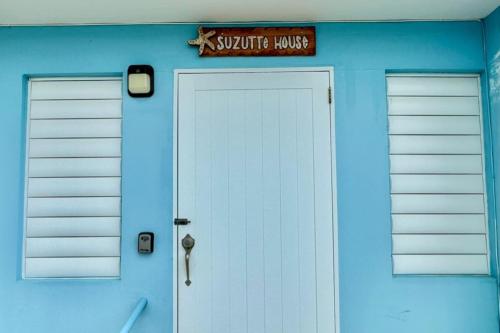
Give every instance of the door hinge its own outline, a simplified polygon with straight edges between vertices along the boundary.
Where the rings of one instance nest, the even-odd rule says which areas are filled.
[[[331,87],[328,87],[328,103],[331,104],[332,102],[332,91]]]
[[[191,221],[185,218],[175,218],[174,221],[174,225],[186,225],[190,223],[191,223]]]

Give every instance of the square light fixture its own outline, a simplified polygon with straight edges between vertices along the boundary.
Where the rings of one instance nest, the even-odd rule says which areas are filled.
[[[153,95],[154,91],[154,71],[151,65],[131,65],[128,69],[128,92],[131,97],[149,97]]]

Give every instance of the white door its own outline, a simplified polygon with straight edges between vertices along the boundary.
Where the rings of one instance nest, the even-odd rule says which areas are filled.
[[[290,333],[335,332],[334,209],[334,190],[331,115],[328,94],[330,71],[186,73],[178,75],[177,154],[177,188],[176,217],[190,219],[190,224],[175,226],[174,237],[177,241],[176,284],[176,325],[178,333]],[[188,263],[182,241],[188,235],[195,240]],[[188,265],[191,284],[186,283]]]

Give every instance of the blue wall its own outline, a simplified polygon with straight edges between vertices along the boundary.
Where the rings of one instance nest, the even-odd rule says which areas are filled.
[[[389,189],[387,118],[385,91],[385,71],[431,71],[483,73],[486,68],[483,51],[483,34],[481,22],[443,23],[338,23],[317,25],[317,57],[199,59],[196,50],[188,47],[185,40],[196,36],[196,25],[155,25],[133,26],[0,28],[0,150],[1,154],[0,175],[0,332],[117,332],[140,296],[146,296],[151,302],[137,324],[135,332],[171,332],[172,312],[172,126],[173,68],[319,66],[335,66],[335,89],[340,257],[340,306],[341,328],[344,333],[445,333],[498,333],[497,293],[495,277],[393,277],[391,273],[391,231]],[[124,98],[122,265],[122,280],[86,281],[24,281],[20,279],[23,190],[25,99],[23,76],[28,75],[123,73],[129,64],[150,63],[156,70],[156,94],[150,99]],[[156,252],[147,258],[136,254],[136,234],[143,230],[153,230],[157,236]]]
[[[492,141],[492,145],[494,160],[494,171],[495,179],[499,179],[500,165],[500,92],[500,6],[484,20],[484,31],[486,51],[486,59],[488,79],[489,97],[489,102],[491,117]],[[499,229],[497,226],[497,243],[492,243],[497,246],[496,251],[499,252],[500,246],[499,238],[500,236]],[[499,182],[495,182],[495,189],[496,193],[500,193]],[[499,198],[497,195],[496,206],[500,208]]]

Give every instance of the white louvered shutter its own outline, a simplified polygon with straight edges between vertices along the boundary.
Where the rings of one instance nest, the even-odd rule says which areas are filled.
[[[121,191],[121,148],[122,88],[121,79],[76,78],[72,79],[42,79],[30,80],[29,110],[27,132],[27,140],[24,263],[24,278],[120,277]]]
[[[484,175],[484,164],[479,80],[478,76],[444,76],[390,75],[387,79],[389,120],[393,258],[393,274],[489,274],[487,230],[487,217]]]

